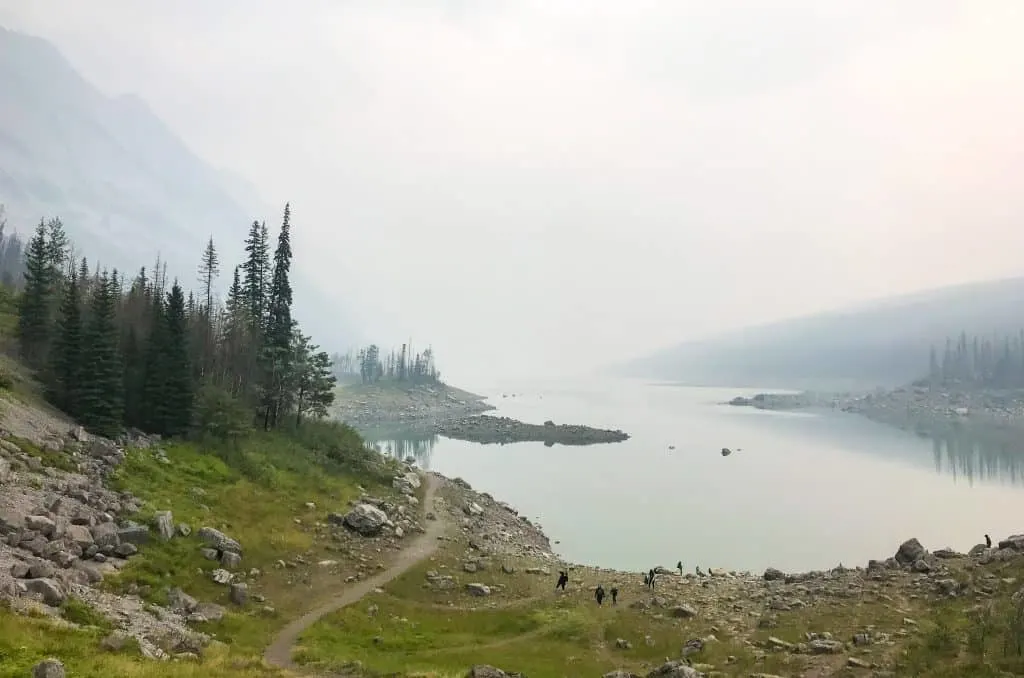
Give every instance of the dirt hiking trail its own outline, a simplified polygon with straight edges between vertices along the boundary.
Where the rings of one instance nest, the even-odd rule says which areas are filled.
[[[412,540],[409,546],[401,551],[387,569],[370,578],[346,587],[343,592],[322,605],[293,620],[280,630],[264,654],[265,661],[272,666],[284,669],[296,669],[292,657],[292,649],[303,632],[325,616],[359,601],[369,593],[395,579],[435,552],[439,546],[439,538],[446,530],[445,512],[436,512],[434,506],[435,492],[445,483],[442,479],[430,473],[425,473],[426,488],[423,506],[423,513],[435,512],[437,520],[428,521],[426,531]]]

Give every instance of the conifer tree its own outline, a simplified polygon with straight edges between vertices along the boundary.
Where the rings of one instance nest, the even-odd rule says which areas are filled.
[[[251,226],[245,243],[246,261],[242,264],[243,278],[243,286],[249,315],[254,326],[262,326],[266,309],[266,300],[270,265],[269,260],[269,248],[268,235],[265,223],[254,221]]]
[[[86,428],[99,434],[110,437],[116,436],[122,428],[123,406],[123,361],[119,349],[118,329],[115,323],[115,292],[110,274],[103,272],[93,292],[84,343],[82,371],[81,401],[79,419]]]
[[[186,433],[191,422],[194,390],[191,378],[188,343],[188,329],[183,291],[176,280],[167,298],[166,315],[166,340],[163,357],[163,364],[165,384],[166,416],[162,433],[168,435],[181,435]]]
[[[268,316],[263,353],[265,382],[263,389],[264,427],[268,429],[277,425],[279,416],[287,406],[287,385],[290,377],[293,325],[291,316],[292,292],[289,278],[292,255],[290,244],[290,206],[286,204],[274,258],[274,268],[268,304]]]
[[[52,299],[52,276],[50,266],[50,254],[47,242],[47,232],[45,223],[40,221],[28,245],[25,258],[24,287],[20,300],[18,312],[17,333],[22,355],[30,365],[37,368],[43,366],[51,337],[50,314]]]
[[[150,323],[144,361],[144,370],[142,391],[143,395],[139,416],[145,430],[156,433],[163,432],[169,417],[168,410],[165,354],[168,342],[167,318],[162,296],[153,294],[150,315]]]
[[[85,358],[83,351],[84,338],[83,333],[81,288],[76,270],[72,266],[70,276],[64,286],[53,353],[51,396],[55,405],[73,417],[79,416],[81,409],[82,369]]]

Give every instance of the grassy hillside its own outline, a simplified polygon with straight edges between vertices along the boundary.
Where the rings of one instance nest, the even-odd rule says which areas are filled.
[[[927,373],[929,346],[942,346],[947,338],[965,331],[969,334],[1016,334],[1024,325],[1024,277],[944,288],[872,302],[831,313],[819,314],[750,328],[701,341],[688,342],[639,359],[617,369],[621,374],[678,381],[694,384],[732,386],[747,385],[796,388],[834,389],[902,385]]]

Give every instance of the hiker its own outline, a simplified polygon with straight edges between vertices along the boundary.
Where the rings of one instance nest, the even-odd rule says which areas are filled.
[[[556,590],[560,588],[560,589],[564,591],[569,578],[567,572],[563,571],[560,571],[560,575],[557,581],[556,586]]]
[[[989,535],[985,533],[984,538],[985,536],[986,547],[991,549],[992,545],[992,541]]]
[[[705,577],[705,575],[701,570],[700,566],[696,566],[695,570],[697,577],[701,577],[701,578]]]
[[[655,571],[652,567],[648,574],[648,585],[651,590],[654,590],[655,576]]]
[[[605,596],[605,591],[601,585],[599,584],[595,591],[595,597],[597,602],[599,606],[603,604],[603,600]]]
[[[613,587],[610,589],[610,593],[612,600],[612,604],[615,605],[617,604],[618,587]]]
[[[681,560],[677,562],[677,569],[679,570],[680,576],[683,576],[683,565],[681,561]]]

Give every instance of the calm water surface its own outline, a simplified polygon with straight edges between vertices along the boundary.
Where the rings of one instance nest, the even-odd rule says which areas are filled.
[[[772,413],[719,404],[737,395],[751,395],[764,389],[730,390],[680,387],[619,380],[595,381],[566,384],[507,384],[479,391],[500,408],[494,413],[540,424],[545,420],[623,429],[633,437],[624,443],[576,447],[526,443],[487,446],[435,437],[378,441],[381,447],[403,457],[414,453],[424,467],[464,479],[540,522],[560,554],[572,561],[622,569],[645,570],[655,564],[712,567],[759,570],[771,566],[793,571],[859,564],[893,554],[900,542],[914,535],[930,550],[946,546],[966,551],[988,532],[995,538],[1024,531],[1024,451],[983,448],[969,441],[933,440],[839,412]],[[730,457],[720,456],[723,446],[734,450]]]

